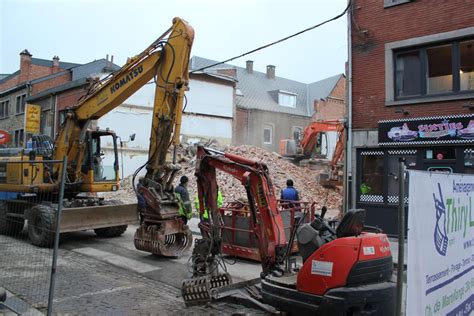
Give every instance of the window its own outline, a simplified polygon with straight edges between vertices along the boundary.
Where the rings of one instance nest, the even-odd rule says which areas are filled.
[[[433,147],[429,149],[426,149],[425,156],[424,158],[427,159],[441,160],[450,159],[456,159],[456,152],[455,147]]]
[[[25,112],[26,98],[26,94],[24,94],[16,97],[16,114],[20,114]]]
[[[92,167],[94,174],[94,181],[116,181],[116,170],[117,162],[113,155],[104,155],[103,151],[101,147],[105,144],[110,143],[115,145],[113,137],[110,135],[104,135],[99,137],[95,137],[91,139],[92,163]]]
[[[23,147],[24,141],[24,131],[23,129],[19,129],[14,131],[14,141],[15,147]]]
[[[474,147],[470,148],[466,148],[464,151],[464,165],[465,169],[464,173],[473,174],[474,174]]]
[[[474,147],[472,148],[468,148],[464,150],[464,165],[465,167],[469,167],[474,168]]]
[[[295,108],[296,106],[296,95],[294,94],[283,92],[279,92],[278,95],[278,104],[282,106],[292,107]]]
[[[410,96],[421,95],[421,70],[420,53],[417,51],[397,55],[396,62],[396,95],[400,97],[405,96]]]
[[[385,8],[402,4],[407,3],[413,1],[411,0],[384,0],[384,6]]]
[[[469,41],[465,41],[460,43],[459,47],[460,53],[460,71],[459,69],[460,77],[460,91],[470,90],[474,90],[474,40]]]
[[[317,155],[323,155],[323,147],[325,147],[326,155],[327,153],[327,135],[325,132],[321,132],[315,137],[317,137],[317,141],[315,145],[313,153]]]
[[[9,112],[10,104],[9,106],[10,101],[8,100],[2,100],[4,101],[0,101],[0,119],[5,118],[6,118],[9,116]]]
[[[298,142],[302,140],[303,134],[303,128],[298,126],[293,126],[292,131],[293,139]]]
[[[429,48],[426,50],[427,60],[427,94],[432,94],[450,92],[452,91],[453,84],[452,67],[452,49],[451,45],[438,46],[440,47]]]
[[[40,123],[41,129],[41,134],[45,134],[51,136],[52,132],[51,134],[53,123],[53,118],[51,114],[51,110],[46,110],[42,112],[41,117],[41,125]]]
[[[273,132],[273,126],[269,125],[265,125],[264,127],[263,134],[263,143],[266,144],[272,144]]]
[[[62,110],[60,111],[59,112],[59,124],[60,126],[64,124],[66,120],[67,110]]]
[[[360,190],[360,195],[382,196],[383,192],[383,183],[384,161],[384,156],[380,155],[365,155],[361,156],[362,160],[362,166]]]
[[[395,92],[395,100],[441,95],[450,95],[464,91],[469,91],[474,92],[474,40],[468,40],[456,41],[441,45],[432,45],[410,50],[400,51],[395,53]]]

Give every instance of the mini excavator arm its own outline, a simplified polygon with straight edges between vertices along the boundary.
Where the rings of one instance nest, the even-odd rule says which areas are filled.
[[[206,209],[210,210],[210,230],[212,244],[210,248],[215,252],[220,252],[220,222],[218,218],[217,195],[218,191],[216,179],[216,169],[229,174],[240,181],[246,190],[254,225],[253,229],[257,237],[262,263],[263,274],[271,273],[279,262],[286,248],[286,240],[283,222],[277,207],[277,201],[267,167],[264,163],[254,161],[236,155],[214,151],[203,147],[198,147],[196,169],[199,203],[201,214]]]
[[[232,283],[229,273],[219,273],[218,269],[221,243],[222,222],[218,212],[217,199],[218,190],[216,179],[216,169],[229,174],[240,181],[245,187],[254,225],[253,230],[257,238],[262,267],[262,276],[266,276],[279,269],[278,264],[280,264],[284,255],[287,244],[282,217],[277,207],[277,202],[267,167],[265,164],[227,153],[220,152],[200,146],[197,151],[196,170],[200,214],[209,209],[209,222],[200,224],[203,239],[196,239],[191,259],[193,271],[193,278],[183,281],[182,288],[182,295],[186,305],[194,305],[208,302],[215,291]]]

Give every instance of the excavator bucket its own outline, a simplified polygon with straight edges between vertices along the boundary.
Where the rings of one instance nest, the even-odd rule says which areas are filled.
[[[212,276],[208,275],[208,276],[199,277],[183,280],[181,292],[185,305],[189,306],[206,304],[212,300],[212,298],[216,298],[216,294],[219,288],[230,285],[232,282],[231,276],[227,273],[223,273]]]
[[[181,219],[170,219],[157,221],[151,225],[143,223],[135,232],[134,243],[136,249],[167,257],[177,257],[181,256],[183,252],[190,248],[192,241],[192,233],[188,226],[183,223]]]
[[[326,173],[321,173],[319,176],[319,182],[323,187],[330,188],[334,188],[337,186],[343,186],[342,177],[331,178],[330,174]]]

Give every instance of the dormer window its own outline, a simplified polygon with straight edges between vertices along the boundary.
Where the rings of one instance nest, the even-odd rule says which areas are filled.
[[[279,91],[278,94],[278,104],[282,106],[293,107],[291,108],[296,108],[296,97],[297,95],[293,93],[284,91]]]

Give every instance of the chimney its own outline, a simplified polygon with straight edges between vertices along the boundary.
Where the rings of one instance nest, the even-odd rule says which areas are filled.
[[[56,73],[60,71],[59,62],[59,57],[55,55],[52,60],[52,73]]]
[[[234,68],[230,68],[226,69],[217,69],[217,73],[220,74],[221,74],[234,78],[238,77],[237,76],[237,70]]]
[[[273,65],[267,65],[267,70],[266,75],[268,79],[275,79],[275,68],[277,68]]]
[[[251,60],[247,60],[246,63],[246,69],[249,74],[252,74],[253,72],[253,61]]]
[[[20,68],[19,83],[22,83],[28,81],[30,76],[31,60],[32,55],[31,55],[27,49],[24,49],[20,54]]]

